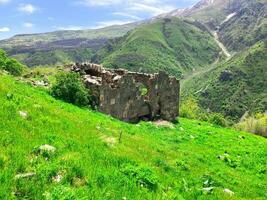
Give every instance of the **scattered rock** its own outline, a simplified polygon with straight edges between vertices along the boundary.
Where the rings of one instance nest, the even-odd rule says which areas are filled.
[[[157,120],[159,121],[154,121],[153,124],[154,124],[158,127],[165,127],[173,129],[175,128],[173,123],[167,121],[161,120]]]
[[[233,196],[235,193],[229,189],[225,188],[223,191],[231,196]]]
[[[224,160],[229,157],[229,154],[225,153],[226,154],[220,155],[218,157],[220,160]]]
[[[54,153],[56,150],[56,148],[52,146],[46,144],[44,145],[43,145],[38,148],[39,152],[43,153],[42,152]]]
[[[114,147],[115,146],[117,142],[115,138],[110,136],[111,137],[105,136],[101,137],[101,139],[110,147]]]
[[[60,174],[56,175],[56,176],[52,178],[53,182],[59,183],[62,179],[64,177]]]
[[[37,81],[33,82],[34,87],[35,86],[42,87],[47,87],[49,84],[46,82],[42,80],[41,81]]]
[[[205,192],[210,193],[213,191],[214,187],[208,187],[201,189]]]
[[[24,119],[26,119],[28,115],[29,114],[25,111],[19,111],[19,115]]]
[[[125,197],[123,197],[122,200],[127,200],[127,198]]]
[[[31,172],[29,173],[25,173],[17,174],[15,177],[15,179],[29,178],[31,178],[35,176],[37,174],[35,173]]]

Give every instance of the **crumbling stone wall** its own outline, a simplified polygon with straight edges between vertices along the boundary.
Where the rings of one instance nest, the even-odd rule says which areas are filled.
[[[110,115],[119,119],[130,122],[137,122],[142,119],[150,120],[159,119],[174,121],[177,117],[179,113],[179,102],[180,82],[174,77],[170,77],[164,72],[160,72],[156,74],[150,74],[130,72],[122,69],[115,70],[102,68],[102,66],[89,63],[85,63],[81,64],[75,64],[71,67],[72,71],[79,72],[84,79],[86,87],[91,91],[97,102],[99,111]]]

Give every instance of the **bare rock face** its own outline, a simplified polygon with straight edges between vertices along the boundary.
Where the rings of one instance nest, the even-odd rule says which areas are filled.
[[[97,100],[99,111],[110,115],[116,118],[129,122],[137,122],[142,119],[150,120],[159,119],[170,121],[174,121],[177,117],[179,113],[179,99],[180,83],[176,78],[168,76],[164,71],[157,74],[148,74],[131,72],[121,69],[116,70],[106,69],[99,65],[88,63],[84,63],[82,64],[76,64],[72,66],[72,71],[78,72],[83,76],[86,87],[91,91],[93,95]]]

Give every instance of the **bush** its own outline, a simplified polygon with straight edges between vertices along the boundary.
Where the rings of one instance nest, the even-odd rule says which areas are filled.
[[[6,53],[2,50],[0,48],[0,69],[4,67],[6,60],[7,56],[6,58]]]
[[[146,187],[148,189],[153,191],[157,190],[158,186],[158,178],[153,170],[147,167],[138,166],[129,164],[129,165],[124,166],[121,171],[124,174],[130,178],[135,180],[138,185],[142,187]]]
[[[20,76],[22,73],[24,69],[24,66],[16,60],[11,58],[12,59],[7,59],[7,60],[4,67],[2,68],[7,71],[11,74],[15,76]]]
[[[21,63],[16,60],[12,58],[8,58],[5,52],[6,51],[4,51],[0,49],[0,69],[4,70],[15,76],[20,76],[25,68],[25,66],[21,64]]]
[[[216,113],[208,112],[202,108],[198,105],[198,101],[192,97],[188,97],[187,99],[182,102],[180,109],[180,116],[186,118],[190,119],[194,119],[203,121],[207,121],[213,124],[215,124],[221,126],[227,126],[228,122],[221,113]]]
[[[79,75],[71,72],[72,73],[61,73],[56,76],[56,83],[52,86],[51,91],[52,96],[54,96],[54,97],[73,104],[80,106],[86,106],[91,105],[91,98],[88,91],[85,87]]]
[[[240,130],[249,132],[266,137],[267,137],[267,115],[266,113],[264,114],[257,114],[253,116],[250,116],[246,118],[241,122],[236,125],[235,128],[238,130]]]
[[[189,97],[189,98],[183,101],[180,108],[180,116],[185,118],[192,119],[198,119],[198,117],[197,117],[200,112],[200,108],[198,104],[197,100],[191,97]]]
[[[225,127],[227,124],[227,123],[223,115],[218,113],[214,113],[210,114],[208,121],[213,124],[214,124]]]

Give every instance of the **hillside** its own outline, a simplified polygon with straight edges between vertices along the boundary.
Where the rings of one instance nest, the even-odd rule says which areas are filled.
[[[206,72],[197,74],[184,81],[183,86],[184,94],[194,94],[200,100],[200,104],[205,108],[209,109],[216,112],[220,112],[229,117],[235,120],[239,119],[248,111],[255,113],[258,112],[265,112],[267,109],[267,78],[266,66],[267,56],[266,41],[264,42],[259,42],[252,47],[237,54],[228,61],[222,63]]]
[[[245,8],[258,3],[266,4],[267,0],[212,0],[201,0],[193,6],[188,8],[182,9],[177,9],[167,13],[158,16],[155,18],[174,17],[179,17],[192,19],[200,21],[205,24],[209,26],[209,28],[213,29],[214,30],[224,22],[227,17],[229,17],[230,14],[234,13],[238,13],[244,9]]]
[[[267,1],[263,3],[257,2],[253,2],[238,12],[235,12],[235,15],[227,21],[220,26],[219,33],[220,39],[225,45],[229,49],[233,51],[237,51],[237,52],[253,45],[257,42],[267,38]]]
[[[44,64],[49,65],[53,65],[58,63],[62,63],[61,64],[70,60],[73,61],[82,61],[87,60],[91,55],[90,53],[86,55],[83,54],[84,51],[93,52],[97,51],[100,48],[110,39],[123,36],[129,31],[135,28],[139,23],[130,23],[132,24],[118,25],[112,26],[100,29],[90,30],[66,31],[59,31],[48,33],[32,34],[18,35],[13,37],[9,39],[0,41],[0,48],[6,50],[8,54],[17,58],[26,65],[31,66],[42,65]],[[77,51],[79,56],[73,56],[73,52]]]
[[[163,15],[158,16],[157,18],[168,17],[179,17],[197,21],[202,23],[211,31],[217,31],[220,41],[230,50],[228,51],[239,52],[245,48],[253,45],[257,42],[261,40],[266,38],[267,34],[266,29],[267,31],[267,19],[266,15],[267,11],[267,0],[233,0],[229,1],[221,0],[202,0],[196,4],[192,7],[184,9],[179,9]]]
[[[44,91],[21,83],[6,75],[0,75],[0,134],[0,177],[1,181],[0,194],[0,199],[83,199],[89,196],[93,199],[232,199],[266,199],[266,184],[267,178],[265,173],[267,145],[266,139],[246,133],[222,128],[206,123],[184,119],[180,119],[180,123],[173,128],[158,127],[150,123],[142,123],[135,125],[124,123],[90,110],[80,108],[55,100]],[[52,145],[52,150],[37,150],[40,146],[45,144]]]
[[[93,61],[101,63],[105,66],[114,68],[119,67],[125,68],[133,71],[150,72],[154,72],[160,70],[164,70],[171,74],[178,76],[185,72],[190,71],[196,68],[200,68],[212,63],[219,57],[220,49],[210,34],[206,31],[199,28],[192,23],[188,21],[179,20],[178,18],[165,18],[141,25],[121,39],[115,40],[112,41],[98,52],[96,56],[93,57]]]

